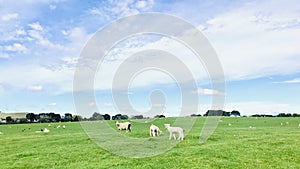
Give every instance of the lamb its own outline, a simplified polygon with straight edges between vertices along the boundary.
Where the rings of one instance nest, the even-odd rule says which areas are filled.
[[[176,140],[175,133],[178,133],[178,140],[183,140],[184,137],[183,130],[181,127],[171,127],[170,124],[164,124],[166,129],[168,130],[170,134],[169,139],[170,141],[173,134],[174,140]]]
[[[153,136],[153,137],[158,136],[163,132],[159,129],[160,128],[152,124],[150,127],[150,137]]]
[[[50,131],[50,130],[46,128],[42,131],[45,133],[49,133]]]
[[[126,130],[126,132],[130,131],[131,133],[131,124],[132,123],[128,122],[121,123],[117,121],[116,124],[116,125],[120,131],[122,130]]]

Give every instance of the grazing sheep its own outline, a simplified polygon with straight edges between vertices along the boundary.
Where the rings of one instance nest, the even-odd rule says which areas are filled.
[[[170,134],[169,139],[170,141],[173,134],[174,140],[176,140],[175,133],[179,134],[178,135],[178,140],[183,140],[184,137],[183,130],[181,127],[171,127],[170,124],[164,124],[165,128],[169,131]]]
[[[48,127],[51,127],[51,124],[48,124]]]
[[[55,128],[60,128],[62,126],[59,125]]]
[[[152,124],[150,127],[150,136],[156,137],[154,136],[158,136],[163,132],[159,129],[160,128]]]
[[[0,135],[3,135],[3,132],[0,132]]]
[[[132,123],[128,122],[121,123],[117,121],[116,124],[116,125],[120,131],[122,130],[126,130],[126,132],[130,131],[131,133],[131,124]]]
[[[67,126],[63,125],[63,129],[67,128],[65,127]]]
[[[46,128],[42,131],[45,133],[49,133],[50,131],[50,130]]]
[[[299,123],[298,128],[300,128],[300,124]]]

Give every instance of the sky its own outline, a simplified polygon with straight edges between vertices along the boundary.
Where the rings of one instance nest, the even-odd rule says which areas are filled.
[[[157,49],[167,51],[180,59],[189,69],[193,75],[193,79],[197,84],[197,89],[191,92],[199,97],[198,112],[189,112],[203,114],[212,107],[212,97],[221,95],[225,97],[224,111],[238,110],[243,115],[259,114],[300,113],[300,6],[297,0],[271,0],[261,1],[249,0],[235,1],[199,0],[175,1],[167,0],[162,1],[154,0],[91,1],[67,0],[24,0],[16,2],[8,0],[0,0],[0,112],[31,112],[38,113],[42,112],[71,113],[87,116],[91,114],[89,107],[97,107],[97,112],[113,114],[121,113],[130,115],[132,111],[128,109],[128,105],[116,105],[113,92],[119,90],[118,85],[112,87],[113,78],[117,76],[116,72],[128,58],[138,52],[150,49]],[[73,93],[73,81],[77,63],[83,49],[96,32],[100,31],[111,23],[124,17],[141,14],[151,12],[168,14],[186,21],[198,29],[207,39],[215,51],[221,64],[224,75],[226,88],[224,92],[213,88],[205,67],[186,46],[176,40],[165,36],[144,34],[137,37],[133,36],[115,44],[108,53],[97,71],[94,81],[94,93],[96,101],[86,105],[86,112],[79,112],[75,109]],[[179,83],[167,72],[152,69],[137,73],[131,80],[126,96],[130,101],[131,106],[146,116],[156,115],[147,113],[152,107],[164,109],[162,113],[168,116],[177,116],[182,106],[182,90]],[[131,67],[148,62],[155,63],[169,63],[168,59],[161,57],[150,57],[135,63]],[[160,91],[154,96],[161,96],[163,101],[156,103],[151,103],[151,97],[155,91]],[[172,73],[180,74],[180,69]],[[192,107],[196,105],[187,105]]]

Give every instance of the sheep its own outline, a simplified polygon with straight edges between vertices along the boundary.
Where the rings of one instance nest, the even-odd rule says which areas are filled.
[[[116,124],[116,125],[120,131],[122,130],[126,130],[126,132],[130,131],[131,133],[131,124],[132,123],[128,122],[121,123],[117,121]]]
[[[300,124],[299,123],[298,128],[300,128]]]
[[[59,125],[55,128],[60,128],[62,126]]]
[[[50,131],[50,130],[46,128],[42,131],[45,133],[49,133]]]
[[[67,128],[65,127],[67,126],[63,125],[63,129]]]
[[[169,131],[170,134],[169,139],[170,141],[173,134],[174,140],[176,140],[175,133],[178,133],[178,140],[183,140],[184,137],[183,130],[181,127],[171,127],[170,124],[164,124],[165,128]]]
[[[229,123],[228,122],[228,126],[231,126],[233,124]]]
[[[0,135],[3,135],[3,132],[0,132]]]
[[[159,129],[160,128],[152,124],[150,127],[150,137],[153,136],[153,137],[158,136],[163,132]]]

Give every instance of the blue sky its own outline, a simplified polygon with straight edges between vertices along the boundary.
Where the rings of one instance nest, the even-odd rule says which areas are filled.
[[[53,111],[58,113],[75,112],[73,100],[73,78],[77,60],[84,46],[94,33],[115,20],[127,16],[148,12],[156,12],[174,15],[187,21],[199,29],[207,38],[216,51],[223,68],[226,81],[226,93],[221,93],[212,88],[204,68],[195,63],[191,57],[185,57],[184,62],[190,67],[193,72],[201,72],[194,77],[197,82],[200,108],[198,113],[202,114],[211,107],[211,100],[214,95],[224,94],[226,97],[224,109],[228,111],[239,110],[244,116],[257,113],[274,114],[282,112],[300,113],[300,18],[300,7],[296,0],[238,1],[201,1],[189,0],[185,1],[129,0],[117,1],[111,0],[107,1],[47,0],[36,1],[32,0],[24,0],[16,2],[8,0],[0,0],[0,112],[48,112]],[[175,41],[162,37],[146,37],[132,38],[114,47],[107,57],[108,62],[101,67],[95,80],[95,95],[98,103],[91,103],[86,106],[93,106],[98,105],[99,112],[113,114],[117,112],[111,93],[111,78],[124,57],[140,50],[149,48],[162,49],[175,54],[188,56],[190,51],[182,47]],[[128,95],[132,105],[142,113],[147,112],[151,106],[149,102],[151,91],[158,90],[162,91],[166,98],[165,105],[152,105],[165,107],[165,114],[169,116],[177,115],[180,108],[181,101],[180,90],[172,78],[157,72],[147,72],[136,77]]]

